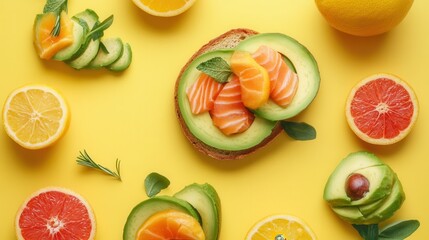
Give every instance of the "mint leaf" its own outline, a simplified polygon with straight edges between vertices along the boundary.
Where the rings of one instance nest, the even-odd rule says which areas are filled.
[[[44,7],[43,13],[53,12],[58,14],[57,15],[63,11],[63,10],[67,12],[67,1],[69,0],[47,0],[47,1]]]
[[[377,240],[378,238],[378,224],[372,224],[368,225],[362,224],[352,224],[353,227],[357,230],[361,237],[365,240]]]
[[[148,197],[152,197],[156,195],[162,190],[166,188],[170,185],[170,181],[165,177],[155,172],[151,172],[146,178],[144,184],[145,182],[145,190]]]
[[[104,34],[104,31],[109,28],[112,24],[114,19],[114,16],[112,15],[110,16],[102,22],[100,24],[98,21],[87,35],[86,37],[88,38],[92,38],[94,40],[100,39]]]
[[[381,240],[382,239],[400,239],[400,240],[404,239],[409,236],[419,228],[420,224],[418,220],[409,220],[405,221],[400,221],[387,226],[381,230],[379,234]]]
[[[286,133],[292,138],[296,140],[311,140],[315,139],[317,134],[315,128],[308,124],[304,122],[281,121],[281,125]]]
[[[218,83],[223,83],[227,82],[229,77],[232,73],[230,66],[228,64],[223,58],[219,57],[215,57],[199,64],[197,67],[197,69],[215,79]]]

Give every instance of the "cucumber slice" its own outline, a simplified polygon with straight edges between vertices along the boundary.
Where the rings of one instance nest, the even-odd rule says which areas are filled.
[[[107,51],[106,53],[101,47],[100,47],[96,56],[87,66],[89,67],[87,68],[99,68],[107,66],[111,64],[117,60],[121,55],[123,51],[123,44],[121,39],[119,38],[108,38],[100,40],[102,41],[100,42],[106,47]]]
[[[114,71],[122,71],[128,68],[131,63],[132,59],[132,51],[130,45],[127,43],[125,43],[123,47],[123,52],[120,58],[110,65],[106,67],[109,68],[107,69]]]
[[[81,24],[79,20],[75,18],[72,18],[73,23],[74,21],[73,28],[73,43],[69,46],[63,49],[56,53],[53,57],[53,59],[60,61],[65,61],[72,58],[77,51],[81,48],[82,44],[84,44],[85,40],[85,36],[88,31],[88,26],[85,24]]]
[[[127,219],[123,232],[123,240],[135,240],[139,229],[142,225],[149,217],[158,212],[171,209],[182,212],[188,214],[196,219],[201,223],[201,219],[197,211],[187,202],[183,200],[174,197],[166,196],[156,196],[142,202],[133,208]]]

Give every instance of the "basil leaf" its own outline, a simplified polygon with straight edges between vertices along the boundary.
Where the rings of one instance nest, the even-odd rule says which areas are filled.
[[[165,177],[155,172],[151,172],[146,178],[144,184],[145,182],[145,190],[148,197],[152,197],[156,195],[162,190],[166,188],[170,185],[170,181]]]
[[[363,239],[368,240],[377,240],[378,238],[378,224],[372,224],[368,225],[362,224],[352,224],[352,225],[358,232]]]
[[[281,124],[285,132],[292,138],[296,140],[311,140],[315,139],[317,134],[315,128],[308,124],[303,122],[302,122],[281,121]]]
[[[47,1],[44,7],[43,13],[54,12],[58,14],[59,15],[63,10],[67,12],[67,0],[47,0]]]
[[[215,57],[199,64],[197,67],[197,69],[213,78],[218,82],[220,83],[224,83],[228,81],[228,79],[232,73],[232,71],[230,67],[226,61],[223,58],[219,57]]]
[[[409,236],[414,232],[417,230],[420,225],[419,221],[417,220],[409,220],[405,221],[400,221],[387,226],[380,231],[379,235],[381,238],[388,239],[404,239]]]

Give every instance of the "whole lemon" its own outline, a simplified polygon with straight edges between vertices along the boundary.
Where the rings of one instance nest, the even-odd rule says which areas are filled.
[[[371,36],[384,33],[390,30],[400,23],[407,14],[413,3],[413,0],[315,0],[315,1],[320,12],[331,26],[338,30],[352,35],[361,36]]]

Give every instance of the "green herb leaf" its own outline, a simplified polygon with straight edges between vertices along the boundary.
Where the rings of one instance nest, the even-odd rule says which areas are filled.
[[[219,57],[215,57],[199,64],[197,67],[197,69],[203,72],[213,78],[219,83],[223,83],[227,82],[229,77],[232,73],[230,66],[228,64],[223,58]]]
[[[100,23],[96,23],[89,33],[88,33],[86,37],[88,38],[92,38],[94,40],[100,39],[104,34],[104,31],[109,28],[112,24],[114,19],[114,16],[112,15],[110,16],[102,22]]]
[[[311,140],[315,139],[317,134],[315,128],[308,124],[303,122],[302,122],[281,121],[281,124],[285,132],[292,138],[296,140]]]
[[[120,169],[120,160],[118,159],[116,159],[116,172],[114,172],[107,168],[93,161],[92,159],[86,151],[85,149],[82,154],[81,150],[80,153],[80,154],[77,158],[76,162],[80,165],[99,170],[118,179],[118,180],[123,181],[121,180]]]
[[[145,182],[145,190],[148,197],[152,197],[156,195],[162,190],[166,188],[170,185],[170,181],[167,178],[160,174],[155,172],[151,172],[146,178],[144,184]]]
[[[47,0],[47,2],[44,7],[43,13],[53,12],[56,16],[56,19],[55,24],[51,32],[52,37],[53,36],[57,36],[60,34],[61,28],[60,24],[61,20],[60,16],[62,11],[68,12],[68,0]]]
[[[372,224],[368,225],[360,224],[353,224],[352,226],[357,230],[361,237],[365,240],[377,240],[378,238],[378,224]]]
[[[387,226],[381,230],[379,234],[381,240],[382,239],[404,239],[409,236],[419,228],[420,224],[418,220],[408,220],[404,221],[400,221]]]

